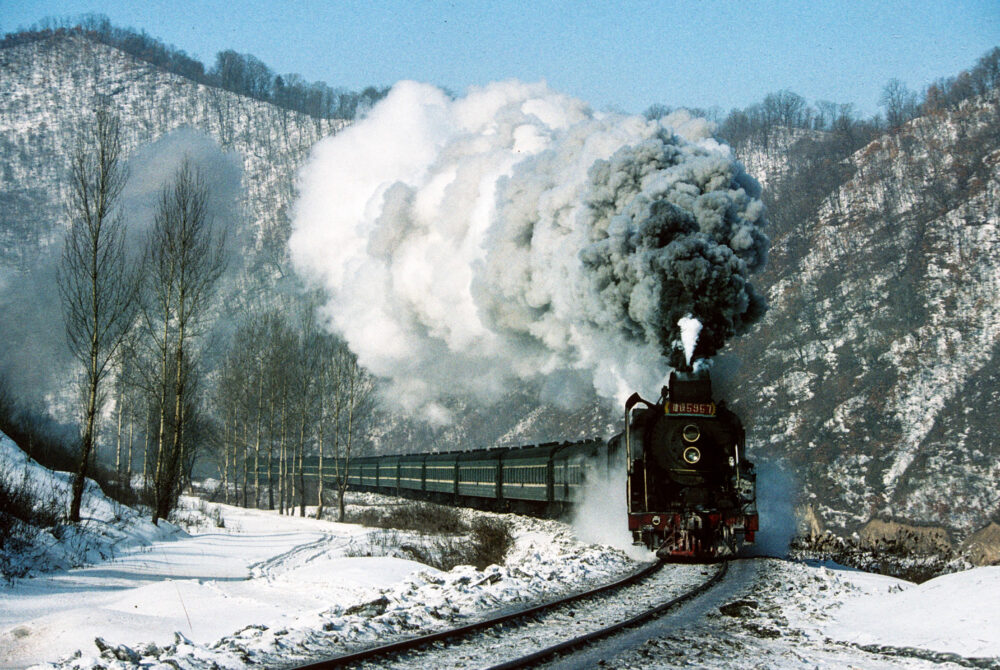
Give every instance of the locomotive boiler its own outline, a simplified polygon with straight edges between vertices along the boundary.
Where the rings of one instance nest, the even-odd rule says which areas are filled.
[[[634,394],[625,405],[625,431],[612,439],[614,448],[624,449],[628,465],[626,487],[629,527],[637,544],[644,544],[662,557],[672,559],[711,560],[735,555],[743,545],[752,543],[758,527],[754,465],[745,458],[745,434],[739,418],[713,397],[711,379],[707,370],[683,370],[672,373],[657,402],[651,403]]]

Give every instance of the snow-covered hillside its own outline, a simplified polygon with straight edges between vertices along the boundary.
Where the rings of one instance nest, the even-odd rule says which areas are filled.
[[[32,576],[56,569],[66,569],[113,559],[124,551],[142,550],[156,541],[168,541],[186,534],[179,528],[165,521],[158,526],[152,524],[147,516],[106,497],[94,480],[87,479],[85,487],[80,525],[69,524],[46,528],[30,528],[14,517],[9,541],[0,543],[0,575]],[[67,508],[73,475],[63,472],[52,472],[28,457],[10,438],[0,431],[0,476],[7,490],[25,491],[36,507],[50,506],[58,516]],[[0,508],[0,514],[11,514],[12,510]]]
[[[966,102],[959,109],[918,118],[869,144],[842,166],[850,178],[826,197],[816,216],[790,229],[771,230],[774,252],[762,281],[772,306],[764,322],[736,343],[732,353],[744,362],[738,378],[738,410],[748,418],[751,446],[759,456],[788,458],[806,490],[802,502],[812,505],[826,525],[852,530],[876,516],[944,526],[961,536],[985,525],[1000,509],[1000,492],[994,484],[1000,476],[1000,414],[993,410],[1000,397],[1000,300],[1000,117],[995,96]]]
[[[245,219],[256,233],[257,250],[276,236],[280,240],[288,223],[287,210],[294,195],[294,173],[315,141],[342,128],[344,121],[316,119],[243,96],[198,84],[136,59],[116,49],[74,35],[54,37],[0,50],[0,149],[3,155],[3,188],[0,197],[0,260],[4,265],[32,263],[38,251],[62,234],[63,203],[69,190],[68,168],[77,126],[88,118],[100,98],[107,99],[122,116],[126,153],[180,127],[192,127],[213,137],[224,149],[237,151],[243,160],[243,202]]]

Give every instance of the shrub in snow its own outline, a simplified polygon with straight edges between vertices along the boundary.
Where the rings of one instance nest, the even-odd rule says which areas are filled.
[[[515,540],[508,523],[502,519],[490,517],[479,517],[472,523],[471,546],[473,557],[472,563],[479,569],[484,569],[490,565],[503,563]]]
[[[386,506],[368,506],[357,509],[349,509],[345,517],[345,521],[371,527],[414,531],[424,533],[447,534],[459,534],[468,532],[469,526],[459,509],[430,503],[409,501],[405,503]]]

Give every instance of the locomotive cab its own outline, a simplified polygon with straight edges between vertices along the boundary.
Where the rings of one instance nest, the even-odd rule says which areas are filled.
[[[636,540],[663,555],[678,558],[712,558],[736,553],[740,544],[752,541],[757,526],[753,466],[744,457],[744,431],[737,416],[713,398],[711,379],[707,370],[674,371],[655,405],[634,397],[627,406],[625,435],[630,468],[628,483],[629,525]]]

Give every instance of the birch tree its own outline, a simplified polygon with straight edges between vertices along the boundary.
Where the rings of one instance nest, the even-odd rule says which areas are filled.
[[[134,319],[136,304],[136,288],[133,269],[129,265],[125,248],[125,226],[119,199],[127,177],[124,167],[120,120],[107,106],[98,109],[92,122],[80,129],[72,160],[70,197],[68,211],[70,221],[57,278],[70,350],[84,368],[81,390],[82,430],[78,467],[73,481],[69,517],[72,522],[79,522],[83,490],[95,441],[96,420],[104,400],[101,386],[109,371],[111,362]]]
[[[206,316],[215,287],[225,267],[224,237],[214,231],[208,211],[208,190],[202,172],[185,159],[172,182],[161,191],[153,228],[150,234],[144,263],[151,306],[147,311],[149,324],[156,326],[157,348],[160,355],[160,391],[157,468],[154,483],[156,501],[152,519],[154,523],[167,516],[172,508],[179,481],[181,459],[184,449],[185,410],[188,406],[187,388],[195,338],[199,335],[198,327]],[[166,406],[169,399],[173,407]]]
[[[316,339],[316,395],[318,406],[316,422],[318,462],[317,481],[317,518],[322,518],[324,510],[324,496],[326,465],[325,461],[327,440],[332,438],[339,449],[338,428],[343,399],[340,387],[341,370],[339,363],[343,344],[332,335],[325,333],[319,333]],[[335,474],[339,474],[339,470],[335,465]]]
[[[341,396],[339,419],[339,429],[335,438],[334,453],[336,461],[335,465],[338,506],[338,521],[343,522],[345,518],[345,509],[344,496],[348,487],[348,473],[351,460],[363,443],[363,432],[371,418],[374,409],[375,387],[374,379],[370,373],[358,364],[357,357],[344,346],[340,351],[337,360],[338,391]]]
[[[321,353],[320,342],[322,336],[318,328],[316,312],[317,304],[312,295],[303,304],[301,313],[295,370],[301,380],[297,390],[298,417],[299,421],[296,449],[294,456],[300,512],[300,516],[306,516],[306,489],[304,469],[304,458],[308,443],[313,436],[318,422],[322,422],[321,417],[317,417],[317,396],[323,392],[318,378],[320,365],[319,357]]]

